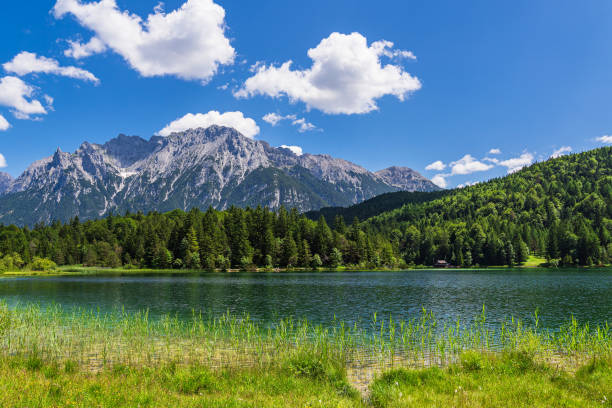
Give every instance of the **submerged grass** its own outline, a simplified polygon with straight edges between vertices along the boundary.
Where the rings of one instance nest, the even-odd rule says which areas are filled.
[[[430,401],[432,406],[460,405],[453,394],[446,395],[450,387],[480,384],[481,389],[472,388],[464,406],[500,406],[483,403],[491,392],[503,395],[498,389],[506,383],[525,388],[526,398],[530,399],[537,388],[555,394],[560,383],[572,388],[572,398],[582,398],[584,386],[606,395],[605,387],[611,387],[612,332],[608,326],[581,325],[574,318],[555,330],[540,329],[537,312],[531,325],[513,319],[498,327],[487,323],[485,310],[473,321],[442,325],[431,312],[423,310],[420,316],[401,322],[376,316],[364,327],[336,322],[328,327],[312,324],[305,320],[282,319],[268,325],[228,314],[216,317],[193,314],[191,320],[168,316],[152,319],[147,313],[103,312],[87,310],[67,311],[58,306],[44,308],[34,305],[11,307],[0,303],[0,386],[6,391],[0,399],[0,406],[357,406],[365,403],[361,396],[370,395],[370,403],[380,407],[425,406],[418,401]],[[415,383],[428,385],[420,395],[414,392]]]

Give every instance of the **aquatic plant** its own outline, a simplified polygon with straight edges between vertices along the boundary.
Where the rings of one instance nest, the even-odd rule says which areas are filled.
[[[422,366],[443,366],[456,362],[461,354],[470,350],[485,353],[522,352],[541,359],[575,361],[601,356],[609,356],[612,349],[612,331],[607,323],[599,326],[583,325],[573,318],[555,330],[540,328],[537,311],[534,315],[534,323],[527,325],[515,318],[500,325],[492,325],[487,321],[485,308],[474,320],[442,324],[432,312],[423,309],[420,315],[407,320],[382,319],[375,313],[368,326],[350,325],[336,320],[329,326],[315,325],[306,320],[283,318],[269,324],[254,321],[248,315],[236,316],[229,313],[218,316],[209,316],[194,312],[189,320],[167,315],[152,319],[146,311],[129,313],[122,309],[108,313],[97,310],[77,309],[68,312],[58,305],[43,308],[34,304],[8,307],[6,303],[0,303],[0,354],[32,356],[46,360],[70,361],[95,369],[119,364],[142,365],[177,363],[205,365],[211,367],[254,366],[265,367],[279,360],[290,360],[295,356],[307,354],[322,361],[336,361],[355,367]]]

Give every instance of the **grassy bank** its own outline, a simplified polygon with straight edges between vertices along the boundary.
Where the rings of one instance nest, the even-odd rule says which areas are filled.
[[[494,355],[472,352],[467,352],[461,355],[460,362],[444,369],[436,367],[421,370],[397,369],[385,372],[372,384],[370,397],[371,405],[381,408],[410,407],[607,407],[612,405],[609,399],[612,391],[612,359],[594,359],[572,371],[550,364],[537,363],[529,354],[516,352]]]
[[[366,395],[361,395],[347,383],[342,369],[319,368],[315,364],[305,365],[303,360],[287,361],[266,370],[254,368],[239,368],[213,369],[203,366],[182,367],[177,365],[149,367],[119,365],[94,373],[70,364],[47,363],[37,359],[12,357],[0,359],[0,406],[55,407],[333,407],[376,407],[380,408],[403,407],[553,407],[557,406],[586,407],[605,407],[611,405],[608,399],[612,388],[612,361],[608,359],[591,360],[573,373],[551,365],[537,364],[529,356],[520,353],[491,356],[474,352],[463,354],[460,362],[444,368],[410,369],[392,369],[381,374],[370,384]]]
[[[123,275],[146,274],[196,274],[210,272],[227,272],[231,273],[238,272],[256,272],[260,273],[289,272],[336,272],[347,271],[356,272],[379,271],[394,272],[410,270],[440,270],[432,267],[420,266],[412,268],[392,269],[394,268],[352,268],[348,267],[328,268],[255,268],[245,270],[237,269],[217,269],[213,271],[209,270],[195,269],[159,269],[137,268],[127,268],[121,267],[115,268],[85,267],[78,265],[72,266],[63,266],[52,269],[41,271],[28,270],[28,269],[17,270],[0,273],[0,277],[31,276],[75,276],[98,275]],[[471,270],[498,270],[519,269],[523,268],[528,269],[549,269],[541,266],[547,261],[543,258],[531,257],[525,264],[515,266],[511,268],[505,266],[489,267],[457,268],[447,269],[450,271]],[[564,267],[571,270],[584,269],[587,267]],[[589,267],[595,269],[601,268],[601,266]],[[602,268],[608,268],[612,267],[610,264]]]
[[[331,327],[313,325],[305,321],[281,320],[271,325],[262,325],[247,318],[225,315],[214,318],[194,314],[191,320],[181,320],[169,316],[151,320],[146,313],[129,314],[121,312],[106,314],[86,310],[69,312],[57,307],[42,309],[36,306],[10,308],[0,304],[0,406],[186,406],[260,407],[299,406],[349,407],[368,406],[384,407],[409,406],[516,406],[517,401],[530,406],[551,406],[552,398],[558,398],[559,405],[599,406],[612,388],[611,358],[612,332],[609,327],[591,327],[572,320],[556,330],[541,330],[536,322],[528,327],[515,320],[497,328],[488,326],[485,313],[473,320],[444,326],[428,312],[407,321],[381,320],[375,316],[366,327],[348,326],[338,322]]]

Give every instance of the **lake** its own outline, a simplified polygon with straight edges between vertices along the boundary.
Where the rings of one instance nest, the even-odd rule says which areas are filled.
[[[0,298],[10,305],[28,303],[59,304],[66,308],[90,308],[108,311],[124,307],[126,311],[148,310],[154,316],[169,313],[188,319],[193,310],[216,315],[228,312],[240,315],[247,312],[253,319],[268,322],[283,317],[306,318],[314,323],[330,324],[335,318],[349,323],[358,322],[368,324],[375,312],[380,316],[406,319],[419,316],[423,308],[433,311],[438,319],[449,322],[459,318],[470,319],[479,314],[485,304],[488,322],[496,324],[512,316],[531,323],[534,310],[539,309],[540,323],[546,327],[557,327],[568,320],[572,314],[581,322],[601,324],[612,320],[612,269],[595,269],[577,270],[508,269],[504,270],[415,270],[399,272],[310,272],[278,273],[205,273],[194,275],[176,274],[158,275],[26,277],[0,279]]]

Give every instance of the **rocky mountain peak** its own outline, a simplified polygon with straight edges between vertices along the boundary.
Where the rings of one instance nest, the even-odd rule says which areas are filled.
[[[14,180],[12,176],[8,173],[4,172],[0,172],[0,194],[4,194],[9,188],[13,182]]]
[[[266,142],[247,138],[234,129],[221,126],[212,126],[173,133],[166,137],[154,136],[147,140],[140,137],[121,134],[102,145],[84,142],[75,153],[64,153],[59,149],[51,156],[33,163],[17,180],[6,182],[9,186],[3,189],[0,176],[0,223],[32,224],[40,221],[47,222],[57,219],[64,221],[77,215],[82,219],[100,217],[110,212],[139,211],[167,211],[179,208],[187,210],[193,207],[205,208],[209,206],[221,209],[234,205],[241,206],[295,207],[302,212],[327,206],[342,206],[354,204],[383,193],[404,189],[412,191],[429,191],[438,188],[411,169],[390,170],[381,176],[351,162],[326,155],[296,155],[286,149],[272,147]]]
[[[118,136],[110,140],[100,147],[109,155],[109,156],[116,160],[119,167],[125,168],[129,167],[136,162],[145,158],[153,152],[158,147],[158,143],[152,139],[148,141],[138,136],[128,136],[124,134],[119,134]]]
[[[387,183],[402,190],[411,191],[415,191],[415,186],[418,186],[417,191],[436,191],[441,189],[416,171],[410,168],[406,167],[393,166],[376,172],[374,173]]]

